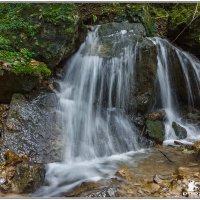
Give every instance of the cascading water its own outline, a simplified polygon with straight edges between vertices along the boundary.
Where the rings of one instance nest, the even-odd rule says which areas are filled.
[[[160,89],[160,93],[162,105],[161,107],[165,110],[166,114],[166,120],[164,124],[165,128],[165,139],[164,144],[174,143],[174,140],[180,140],[176,135],[172,126],[173,122],[177,123],[187,131],[187,137],[181,140],[183,142],[191,142],[200,139],[200,135],[198,130],[195,124],[188,123],[182,120],[179,109],[178,110],[179,105],[176,99],[176,95],[173,91],[174,83],[170,78],[172,74],[170,73],[174,70],[172,68],[177,63],[171,63],[172,55],[171,57],[170,52],[175,51],[175,56],[179,59],[181,69],[183,73],[185,82],[188,99],[188,107],[192,106],[193,102],[193,95],[194,91],[191,85],[191,78],[193,78],[189,76],[189,69],[192,70],[196,77],[195,81],[199,92],[200,76],[200,63],[187,53],[177,48],[171,44],[166,40],[157,37],[152,39],[151,39],[157,47],[157,59],[158,63],[157,72],[157,77]]]
[[[135,33],[140,29],[131,30],[131,26],[128,28],[129,23],[125,24],[126,30],[121,29],[120,31],[112,30],[112,34],[102,34],[101,26],[99,26],[89,33],[87,38],[78,51],[68,62],[66,76],[63,82],[61,82],[61,92],[58,94],[60,99],[60,110],[63,122],[64,150],[64,157],[62,163],[55,163],[49,164],[46,176],[47,182],[51,185],[42,187],[36,195],[41,196],[55,196],[68,191],[82,182],[88,180],[97,180],[105,176],[110,176],[116,167],[114,163],[123,161],[131,153],[125,154],[121,154],[128,152],[136,152],[140,149],[137,138],[137,129],[126,114],[125,111],[130,92],[130,87],[134,82],[134,70],[137,48],[137,38]],[[107,164],[112,161],[112,165]]]
[[[63,161],[59,163],[51,163],[47,165],[46,181],[48,185],[41,187],[33,196],[59,196],[71,190],[85,181],[95,181],[105,178],[112,177],[119,164],[131,162],[133,166],[133,157],[136,152],[144,152],[138,142],[138,131],[127,114],[126,110],[128,106],[129,96],[132,91],[135,79],[135,69],[136,65],[142,64],[140,59],[136,59],[138,52],[140,41],[142,43],[145,30],[141,24],[132,24],[124,22],[120,24],[120,29],[116,23],[97,27],[89,33],[87,38],[78,51],[68,62],[66,66],[66,78],[60,83],[62,91],[58,94],[60,101],[60,107],[59,111],[62,117],[62,127],[64,140]],[[166,119],[164,123],[165,129],[165,143],[170,143],[178,139],[172,125],[174,122],[187,130],[187,137],[182,141],[190,142],[199,138],[198,130],[196,126],[182,119],[176,95],[173,89],[174,85],[174,81],[171,77],[174,63],[169,61],[174,55],[178,61],[183,74],[187,92],[188,105],[193,106],[196,97],[193,90],[194,83],[192,83],[188,66],[189,66],[193,73],[196,86],[199,92],[200,84],[200,63],[188,54],[171,45],[168,41],[157,37],[155,38],[148,38],[157,46],[157,82],[159,89],[159,99],[161,99],[161,104],[159,108],[164,109],[166,113]]]
[[[136,139],[136,130],[132,124],[129,121],[123,112],[128,97],[133,76],[134,58],[134,50],[132,46],[125,47],[121,53],[120,57],[103,58],[98,55],[93,55],[96,48],[100,48],[97,33],[98,33],[97,28],[95,31],[90,33],[86,41],[87,49],[84,49],[84,44],[80,49],[78,53],[71,60],[65,80],[62,84],[60,97],[61,109],[63,113],[63,127],[66,142],[65,157],[65,162],[73,162],[78,159],[81,160],[86,160],[93,159],[97,157],[107,156],[132,150],[138,150],[138,145]],[[123,40],[123,34],[120,34],[121,40]],[[97,51],[101,51],[101,49],[97,49]]]

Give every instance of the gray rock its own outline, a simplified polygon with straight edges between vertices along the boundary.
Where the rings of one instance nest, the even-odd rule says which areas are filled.
[[[173,121],[172,126],[176,135],[179,139],[185,139],[187,137],[187,133],[186,129],[181,126],[175,122],[174,123]]]
[[[106,188],[102,188],[102,189],[91,193],[87,195],[86,196],[86,197],[91,198],[99,198],[112,197],[116,197],[116,195],[117,189],[113,187],[110,187]]]
[[[14,94],[11,102],[10,107],[9,114],[4,127],[3,142],[2,147],[2,151],[9,149],[19,154],[23,154],[28,155],[33,159],[31,160],[41,163],[45,163],[59,161],[61,160],[62,138],[60,131],[60,127],[57,118],[56,107],[57,109],[58,101],[57,96],[53,93],[39,93],[41,94],[35,95],[28,100],[23,95],[19,94]]]

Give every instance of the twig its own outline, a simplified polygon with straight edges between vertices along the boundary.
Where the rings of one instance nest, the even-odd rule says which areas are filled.
[[[166,157],[169,162],[174,162],[172,160],[167,157],[167,155],[162,152],[163,151],[157,150],[165,157]]]

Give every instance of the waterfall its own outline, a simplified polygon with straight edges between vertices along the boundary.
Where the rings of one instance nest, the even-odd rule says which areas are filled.
[[[126,22],[120,23],[105,24],[104,26],[96,26],[93,30],[89,32],[85,41],[78,50],[68,61],[65,66],[66,72],[65,78],[60,83],[61,88],[58,94],[60,107],[59,111],[62,121],[63,144],[64,144],[62,163],[49,163],[47,167],[46,180],[48,184],[40,188],[34,196],[56,197],[71,190],[85,181],[97,181],[103,178],[113,177],[116,170],[120,164],[129,162],[133,165],[133,157],[138,153],[144,152],[142,146],[139,142],[139,131],[135,126],[133,122],[127,114],[129,104],[130,96],[134,98],[134,85],[138,77],[143,78],[141,74],[137,77],[137,67],[140,65],[144,72],[149,65],[150,59],[145,60],[137,59],[140,52],[140,44],[145,52],[149,51],[145,45],[143,35],[144,27],[140,24],[131,24]],[[148,38],[156,45],[157,51],[157,64],[156,61],[156,54],[154,54],[153,68],[157,66],[157,75],[153,69],[150,74],[142,73],[146,76],[153,76],[152,80],[156,79],[155,86],[159,88],[156,95],[160,101],[159,108],[164,109],[166,113],[166,118],[164,122],[165,134],[165,139],[164,143],[168,144],[178,140],[185,142],[192,142],[200,137],[198,133],[198,127],[194,124],[183,120],[180,108],[179,98],[175,85],[177,77],[173,74],[173,70],[178,69],[182,78],[180,82],[186,94],[186,99],[189,108],[194,106],[200,95],[200,64],[195,58],[172,45],[166,40],[156,37],[154,38]],[[187,137],[183,139],[178,138],[173,127],[172,123],[176,123],[187,131]],[[146,53],[147,57],[151,55]]]
[[[142,150],[138,142],[137,135],[138,131],[126,113],[127,106],[132,84],[134,84],[134,71],[138,46],[137,38],[134,30],[130,29],[126,26],[126,30],[121,29],[120,31],[112,30],[112,34],[102,34],[101,26],[96,26],[93,30],[89,32],[85,41],[78,50],[66,64],[66,75],[64,79],[60,84],[61,90],[58,94],[60,101],[60,105],[59,112],[62,118],[62,128],[64,141],[63,163],[52,163],[47,166],[46,180],[51,185],[42,187],[35,195],[42,196],[56,196],[68,191],[74,187],[85,181],[92,180],[98,180],[103,177],[108,177],[112,175],[116,169],[116,163],[126,160],[128,155]],[[108,164],[112,161],[112,165]]]
[[[125,46],[117,57],[104,58],[97,54],[101,53],[101,48],[106,48],[101,46],[98,36],[98,27],[94,31],[90,32],[85,42],[79,50],[70,61],[67,65],[67,70],[65,79],[61,84],[60,102],[63,121],[63,133],[65,140],[64,160],[67,162],[73,162],[76,160],[87,160],[121,153],[133,150],[138,150],[138,148],[136,133],[136,128],[130,122],[124,111],[130,91],[130,86],[133,82],[134,64],[134,56],[137,49],[137,44],[134,49],[132,45]],[[126,39],[126,34],[122,32],[118,34],[122,42]],[[112,48],[115,48],[115,42]]]
[[[175,57],[177,57],[180,63],[181,70],[183,74],[185,83],[182,83],[182,87],[187,91],[188,107],[193,106],[194,102],[194,95],[195,91],[191,83],[193,77],[195,80],[195,82],[198,89],[198,96],[200,93],[199,87],[200,81],[200,62],[199,62],[189,54],[177,48],[168,42],[167,40],[156,37],[151,39],[155,44],[157,48],[157,77],[160,89],[161,102],[162,106],[161,107],[165,110],[166,114],[166,121],[164,122],[165,132],[165,139],[164,143],[167,144],[172,143],[176,140],[180,140],[176,135],[172,126],[173,121],[184,128],[187,132],[187,137],[181,140],[183,142],[191,142],[200,139],[200,135],[197,126],[182,119],[181,114],[179,108],[180,106],[176,98],[177,95],[173,92],[174,83],[171,77],[173,72],[175,73],[173,69],[176,64],[170,60],[173,59],[170,53],[174,52]],[[189,76],[189,70],[193,71],[194,77]]]

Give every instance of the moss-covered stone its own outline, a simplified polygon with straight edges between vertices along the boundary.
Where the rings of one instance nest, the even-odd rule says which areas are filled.
[[[164,133],[164,129],[161,121],[153,121],[147,120],[146,123],[147,128],[148,132],[148,134],[149,138],[150,138],[157,142],[158,143],[162,143],[164,140],[165,135]]]
[[[70,55],[79,45],[83,38],[81,37],[85,32],[80,28],[83,28],[79,19],[78,13],[75,5],[71,3],[61,4],[53,4],[49,3],[47,4],[43,4],[39,3],[35,4],[28,3],[24,4],[10,4],[8,3],[0,5],[0,49],[12,51],[20,50],[22,48],[26,48],[35,53],[33,57],[47,64],[48,66],[53,67],[59,63],[62,59]]]

